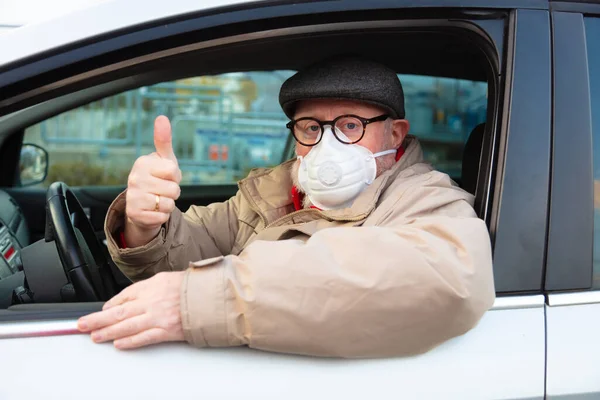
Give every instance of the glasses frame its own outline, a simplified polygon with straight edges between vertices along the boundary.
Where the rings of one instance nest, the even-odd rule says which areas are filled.
[[[365,134],[367,126],[368,125],[375,122],[384,121],[390,117],[388,114],[384,114],[371,118],[365,118],[352,114],[345,114],[339,116],[332,120],[328,121],[322,121],[312,117],[304,117],[290,121],[286,124],[286,128],[290,129],[291,132],[297,142],[306,147],[312,147],[318,144],[322,139],[325,128],[328,125],[334,128],[337,121],[343,118],[349,117],[358,119],[362,123],[363,129],[362,133],[359,139],[351,142],[347,142],[340,139],[333,128],[332,132],[338,141],[344,144],[355,144],[362,140]],[[305,144],[295,135],[294,128],[297,122],[309,120],[316,122],[321,127],[320,135],[317,141],[313,144]]]

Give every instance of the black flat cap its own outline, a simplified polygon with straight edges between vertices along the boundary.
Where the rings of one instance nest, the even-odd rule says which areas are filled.
[[[341,56],[322,61],[312,65],[300,71],[285,81],[280,90],[279,101],[284,113],[293,120],[296,105],[298,101],[312,99],[343,99],[354,100],[368,103],[385,108],[393,119],[401,119],[405,117],[403,88],[396,72],[386,66],[363,58],[351,56]]]

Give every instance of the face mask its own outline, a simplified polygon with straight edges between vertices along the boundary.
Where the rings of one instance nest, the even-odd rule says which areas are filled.
[[[388,150],[374,154],[365,147],[355,144],[344,144],[337,140],[328,126],[324,131],[321,141],[305,157],[299,156],[300,164],[298,172],[298,180],[302,189],[316,207],[324,210],[349,207],[358,195],[375,180],[377,171],[376,158],[384,155],[396,153],[396,150]],[[336,134],[342,138],[346,138],[341,131],[336,129]]]

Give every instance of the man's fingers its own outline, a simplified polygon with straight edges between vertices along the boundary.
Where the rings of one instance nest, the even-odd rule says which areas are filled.
[[[130,183],[126,196],[127,206],[131,206],[135,208],[154,210],[154,205],[149,208],[147,203],[148,195],[157,195],[175,200],[179,198],[181,193],[180,187],[174,182],[157,178],[148,175],[140,177],[136,184]]]
[[[142,281],[134,284],[125,288],[119,293],[113,297],[103,305],[103,310],[107,310],[113,307],[136,299],[139,291],[140,291],[146,282],[147,281]]]
[[[172,141],[172,134],[170,122],[166,116],[160,116],[155,119],[154,130],[154,142],[157,154],[161,157],[172,160],[173,162],[177,163],[177,160],[173,150]]]
[[[125,338],[119,339],[114,341],[114,346],[118,349],[124,350],[127,349],[132,349],[154,344],[160,343],[168,340],[168,333],[164,330],[160,328],[153,328]]]
[[[182,178],[182,174],[180,168],[179,170],[178,164],[166,159],[161,158],[162,164],[158,163],[152,166],[150,170],[150,174],[154,177],[159,178],[165,180],[172,181],[177,184],[181,183]]]
[[[128,211],[128,216],[132,223],[136,226],[140,228],[145,230],[152,229],[159,227],[166,223],[169,219],[171,215],[170,213],[141,210],[131,213]]]
[[[78,322],[78,329],[83,332],[89,332],[104,328],[105,327],[136,316],[141,314],[145,311],[137,302],[129,302],[122,305],[116,305],[105,308],[103,306],[103,311],[97,312],[80,318]]]
[[[165,158],[161,158],[155,151],[154,153],[144,156],[139,157],[134,164],[128,178],[128,186],[138,187],[143,184],[145,176],[151,176],[165,180],[172,181],[177,185],[181,180],[181,171],[179,168],[177,163]]]
[[[114,324],[92,332],[91,337],[94,342],[99,343],[105,342],[128,337],[143,332],[152,327],[151,318],[146,314],[139,314]]]
[[[143,185],[143,189],[140,188],[140,190],[146,193],[156,194],[176,200],[180,197],[181,191],[180,186],[175,182],[170,180],[160,179],[158,177],[150,176],[146,176],[140,184]]]
[[[142,207],[149,211],[154,211],[169,214],[171,214],[175,208],[175,202],[172,198],[164,196],[159,196],[152,194],[147,193],[144,197],[145,197],[144,203],[147,204],[147,207]]]

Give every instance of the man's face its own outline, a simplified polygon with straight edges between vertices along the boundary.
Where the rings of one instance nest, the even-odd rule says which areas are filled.
[[[386,113],[384,109],[369,104],[348,100],[317,99],[303,101],[298,104],[294,118],[311,117],[323,121],[328,120],[332,120],[341,115],[352,114],[369,119]],[[404,120],[394,120],[392,124],[386,121],[374,122],[367,125],[364,136],[357,144],[362,146],[374,153],[390,149],[395,149],[399,147],[408,130],[408,123]],[[296,153],[300,156],[306,156],[314,146],[305,146],[296,142]],[[394,155],[389,155],[380,158],[390,158],[393,162]],[[326,134],[333,134],[327,131]]]
[[[372,105],[356,101],[344,100],[317,99],[304,101],[298,104],[294,118],[311,117],[323,121],[330,121],[341,115],[353,114],[368,119],[387,113],[382,109]],[[367,125],[363,138],[355,144],[365,147],[373,153],[399,148],[408,132],[409,125],[406,120],[385,121],[374,122]],[[395,154],[389,154],[376,158],[377,176],[392,167],[395,162]],[[316,146],[305,146],[296,142],[296,155],[304,157]],[[298,174],[300,159],[293,164],[291,172],[291,177],[294,185],[299,189]],[[304,208],[310,207],[311,203],[307,195],[304,199]],[[325,134],[332,134],[328,129]]]

